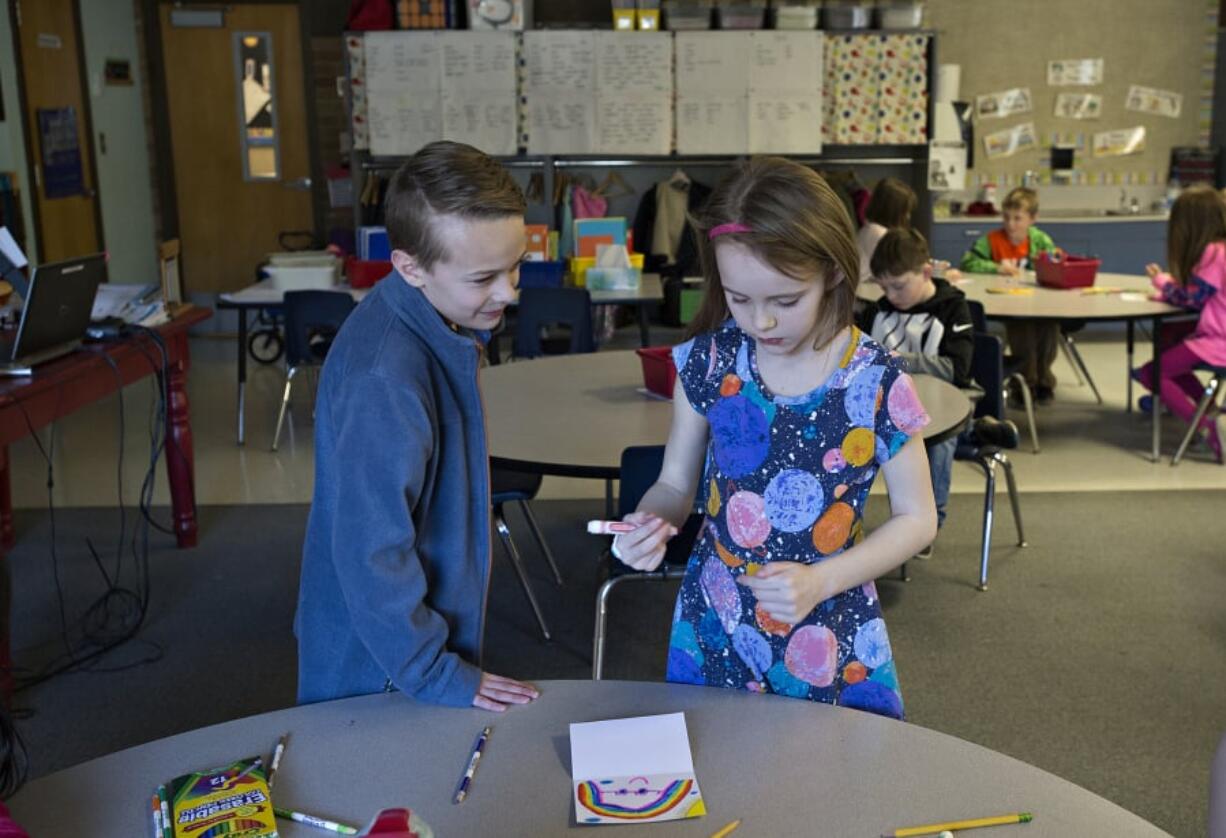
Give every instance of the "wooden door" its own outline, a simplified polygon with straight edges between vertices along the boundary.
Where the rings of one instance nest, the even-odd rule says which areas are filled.
[[[220,27],[176,26],[171,4],[160,4],[160,21],[175,182],[183,287],[190,293],[232,291],[253,283],[255,270],[268,253],[279,250],[278,233],[313,228],[302,55],[298,11],[294,4],[225,5]],[[264,156],[253,168],[243,144],[250,127],[259,124],[274,132],[279,161],[265,145]],[[244,40],[268,37],[268,69],[243,57]],[[258,116],[245,108],[240,91],[253,89],[262,96],[263,112]]]
[[[88,115],[83,87],[76,0],[17,0],[15,5],[22,78],[25,96],[26,145],[32,170],[39,261],[52,262],[98,252],[103,246]]]

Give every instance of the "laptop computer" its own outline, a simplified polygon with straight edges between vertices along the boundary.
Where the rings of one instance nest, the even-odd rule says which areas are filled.
[[[10,340],[0,340],[0,376],[26,376],[32,374],[34,366],[69,353],[81,345],[90,321],[95,295],[106,274],[104,253],[61,262],[38,266],[31,277],[16,335]]]

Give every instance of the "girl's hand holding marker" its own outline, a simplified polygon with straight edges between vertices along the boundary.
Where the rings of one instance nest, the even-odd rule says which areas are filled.
[[[615,535],[611,550],[615,557],[634,570],[649,571],[656,569],[664,558],[668,540],[677,534],[678,528],[653,513],[635,511],[626,516],[623,521],[589,521],[588,532],[595,534],[611,534]]]

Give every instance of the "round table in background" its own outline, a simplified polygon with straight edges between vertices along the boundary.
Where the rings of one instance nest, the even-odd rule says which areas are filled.
[[[1187,310],[1147,299],[1153,289],[1147,276],[1101,273],[1096,276],[1092,292],[1085,289],[1057,289],[1038,286],[1032,270],[1019,278],[986,274],[966,274],[955,284],[968,298],[982,303],[987,317],[996,320],[1040,319],[1066,321],[1125,322],[1127,329],[1127,374],[1133,367],[1134,336],[1135,323],[1140,320],[1151,320],[1155,381],[1160,375],[1159,328],[1163,319],[1188,314]],[[1156,462],[1160,455],[1160,401],[1154,398],[1152,410],[1152,459]],[[865,282],[858,286],[857,294],[861,299],[876,300],[883,295],[877,283]],[[1127,388],[1127,409],[1131,410],[1131,378],[1129,374]],[[1146,299],[1124,299],[1121,293],[1142,294]],[[1007,289],[1026,290],[1021,294],[1007,293]],[[1100,293],[1104,289],[1120,289],[1120,292]]]
[[[31,782],[8,805],[32,836],[145,836],[152,830],[149,803],[153,789],[177,776],[269,751],[284,732],[290,736],[272,794],[276,805],[362,826],[380,807],[409,806],[441,836],[552,836],[567,833],[594,835],[593,827],[576,825],[570,771],[569,723],[684,711],[695,771],[708,813],[706,817],[651,824],[651,836],[708,836],[733,819],[741,819],[743,836],[875,836],[900,827],[1024,811],[1034,813],[1032,824],[993,828],[992,836],[1163,835],[1157,828],[1099,796],[1028,764],[944,734],[862,712],[789,698],[713,688],[642,682],[542,681],[538,701],[503,714],[420,705],[399,694],[379,694],[287,709],[188,732],[109,755]],[[454,806],[451,799],[477,733],[486,724],[494,727],[466,801]],[[329,833],[279,820],[282,838],[311,838]]]
[[[612,351],[587,354],[558,356],[489,367],[482,371],[482,390],[486,409],[490,456],[496,466],[548,475],[617,480],[623,448],[666,443],[672,415],[672,401],[645,393],[640,359],[634,351]],[[918,396],[932,419],[923,431],[925,442],[936,442],[960,432],[972,410],[968,396],[952,385],[930,376],[914,375]]]

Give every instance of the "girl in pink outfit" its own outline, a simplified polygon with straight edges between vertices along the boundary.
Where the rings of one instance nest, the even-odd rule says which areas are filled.
[[[0,800],[6,799],[17,791],[24,782],[27,764],[25,748],[8,712],[0,701]],[[28,833],[12,820],[6,806],[0,801],[0,838],[28,838]]]
[[[1161,357],[1161,379],[1158,390],[1162,403],[1185,422],[1191,422],[1204,388],[1192,370],[1203,363],[1226,367],[1226,204],[1217,191],[1207,186],[1195,186],[1184,191],[1174,204],[1168,226],[1168,273],[1153,263],[1146,268],[1155,289],[1154,299],[1201,312],[1195,328],[1183,341],[1163,350]],[[1219,463],[1223,462],[1223,450],[1226,443],[1226,418],[1219,413],[1216,417],[1207,413],[1200,424]],[[1134,371],[1134,379],[1153,391],[1151,362]]]

